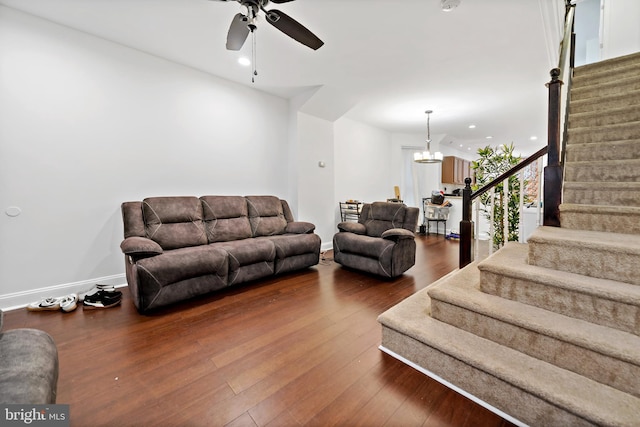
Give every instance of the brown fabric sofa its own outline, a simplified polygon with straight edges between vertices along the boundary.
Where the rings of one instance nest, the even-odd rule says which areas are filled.
[[[338,225],[339,232],[335,234],[333,240],[334,260],[343,266],[371,273],[385,277],[396,277],[401,275],[415,264],[416,245],[414,240],[419,214],[419,208],[409,207],[401,203],[376,202],[363,205],[358,222],[343,222]]]
[[[126,276],[135,306],[142,313],[153,309],[248,281],[318,265],[321,242],[313,224],[294,220],[287,202],[274,196],[204,196],[200,197],[154,197],[122,204],[125,240],[119,245],[125,256]]]

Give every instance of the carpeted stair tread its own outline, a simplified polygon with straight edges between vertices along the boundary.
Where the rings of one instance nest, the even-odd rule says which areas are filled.
[[[534,230],[528,238],[529,254],[528,262],[534,265],[593,277],[620,281],[640,286],[640,275],[638,275],[638,266],[640,262],[640,236],[632,234],[610,233],[595,231],[542,226]]]
[[[635,159],[640,158],[640,139],[631,139],[629,140],[621,140],[607,141],[596,144],[590,143],[583,143],[579,144],[568,141],[566,148],[566,162],[581,161],[599,161],[627,159]]]
[[[617,182],[599,182],[595,185],[594,182],[565,182],[563,190],[563,203],[572,204],[611,206],[618,208],[626,207],[635,208],[640,207],[640,182]],[[632,215],[638,214],[632,209],[626,212]],[[620,232],[626,232],[621,226]]]
[[[640,63],[640,53],[633,53],[597,62],[580,66],[574,69],[574,76],[581,77],[604,72],[611,78],[612,74],[616,70]]]
[[[640,90],[635,90],[620,94],[612,94],[600,97],[571,101],[570,106],[570,114],[589,112],[590,111],[605,111],[610,109],[623,108],[640,104]]]
[[[636,206],[596,205],[564,203],[559,206],[562,228],[566,229],[598,231],[608,233],[631,234],[640,235],[640,208]],[[605,191],[602,195],[603,200],[609,198],[616,197]],[[565,201],[569,199],[565,195]]]
[[[637,425],[637,413],[640,403],[638,398],[587,378],[436,320],[429,316],[430,300],[427,288],[406,299],[379,316],[378,320],[383,326],[382,346],[424,368],[481,399],[500,410],[530,425],[606,425],[629,426]],[[438,354],[434,359],[425,360],[430,349],[434,349],[450,357],[448,362]],[[406,345],[395,340],[393,336],[396,332],[411,339]]]
[[[640,121],[634,122],[627,122],[601,126],[593,126],[577,128],[572,128],[568,129],[568,139],[575,143],[581,144],[584,143],[598,143],[613,140],[619,140],[640,139]]]
[[[640,377],[640,337],[623,331],[591,323],[518,302],[483,293],[479,288],[480,274],[475,264],[472,268],[466,268],[429,290],[431,301],[431,317],[479,336],[598,381],[628,393],[640,396],[640,384],[634,379]]]
[[[593,84],[609,82],[614,80],[637,76],[640,74],[640,62],[636,54],[632,54],[624,57],[615,58],[608,60],[574,68],[573,85],[579,87],[584,84]]]
[[[640,104],[616,108],[603,111],[602,110],[571,114],[569,117],[568,126],[570,129],[594,126],[603,126],[623,123],[640,121]]]
[[[632,159],[591,161],[569,162],[565,163],[565,182],[572,182],[640,182],[640,158],[638,159]]]
[[[640,335],[640,287],[616,281],[586,277],[581,275],[534,266],[527,263],[528,245],[514,242],[509,242],[500,250],[478,264],[480,272],[480,288],[483,292],[503,298],[509,299],[601,325]]]
[[[576,100],[593,98],[601,96],[616,94],[623,94],[635,90],[640,90],[640,67],[638,67],[635,75],[613,80],[609,79],[598,83],[591,83],[587,77],[583,78],[582,81],[578,78],[578,85],[574,80],[571,92],[571,99]]]

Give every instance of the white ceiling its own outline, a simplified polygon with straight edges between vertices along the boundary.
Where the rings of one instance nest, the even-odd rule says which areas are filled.
[[[447,134],[443,142],[465,149],[513,142],[522,154],[530,154],[546,143],[546,83],[555,58],[559,36],[559,0],[463,0],[458,8],[450,12],[442,12],[439,0],[299,0],[284,4],[269,4],[266,8],[279,9],[301,22],[326,43],[316,52],[289,38],[261,19],[257,30],[257,79],[251,84],[251,69],[237,64],[238,56],[252,57],[249,39],[240,52],[226,51],[225,46],[227,29],[233,17],[242,8],[235,2],[200,0],[0,0],[1,4],[245,85],[284,97],[290,97],[313,88],[320,88],[302,109],[333,121],[342,115],[392,132],[426,134],[426,110],[431,108],[431,135]],[[529,141],[534,134],[538,141]]]

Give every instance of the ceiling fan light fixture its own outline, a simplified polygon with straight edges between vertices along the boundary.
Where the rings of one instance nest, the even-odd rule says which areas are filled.
[[[427,115],[427,139],[426,141],[427,145],[425,151],[419,152],[414,153],[414,162],[419,163],[439,163],[443,161],[443,154],[440,152],[431,152],[430,144],[431,140],[430,135],[430,114],[434,111],[430,110],[424,111]]]

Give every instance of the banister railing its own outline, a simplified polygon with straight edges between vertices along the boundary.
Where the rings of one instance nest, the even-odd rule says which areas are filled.
[[[561,203],[563,174],[564,142],[561,138],[561,128],[563,104],[561,95],[564,76],[570,76],[570,72],[573,68],[575,37],[573,32],[575,11],[575,6],[570,1],[566,0],[565,20],[563,37],[560,47],[560,55],[558,67],[551,70],[551,81],[546,85],[549,92],[548,121],[548,139],[547,146],[542,148],[532,155],[509,170],[474,192],[471,190],[471,178],[465,178],[465,187],[462,192],[463,196],[463,210],[460,225],[459,268],[462,268],[473,261],[473,222],[471,218],[471,213],[473,200],[493,188],[541,157],[547,154],[547,165],[544,169],[543,226],[560,226],[559,207]],[[565,69],[567,57],[569,56],[569,70]],[[569,108],[566,102],[565,111]]]

